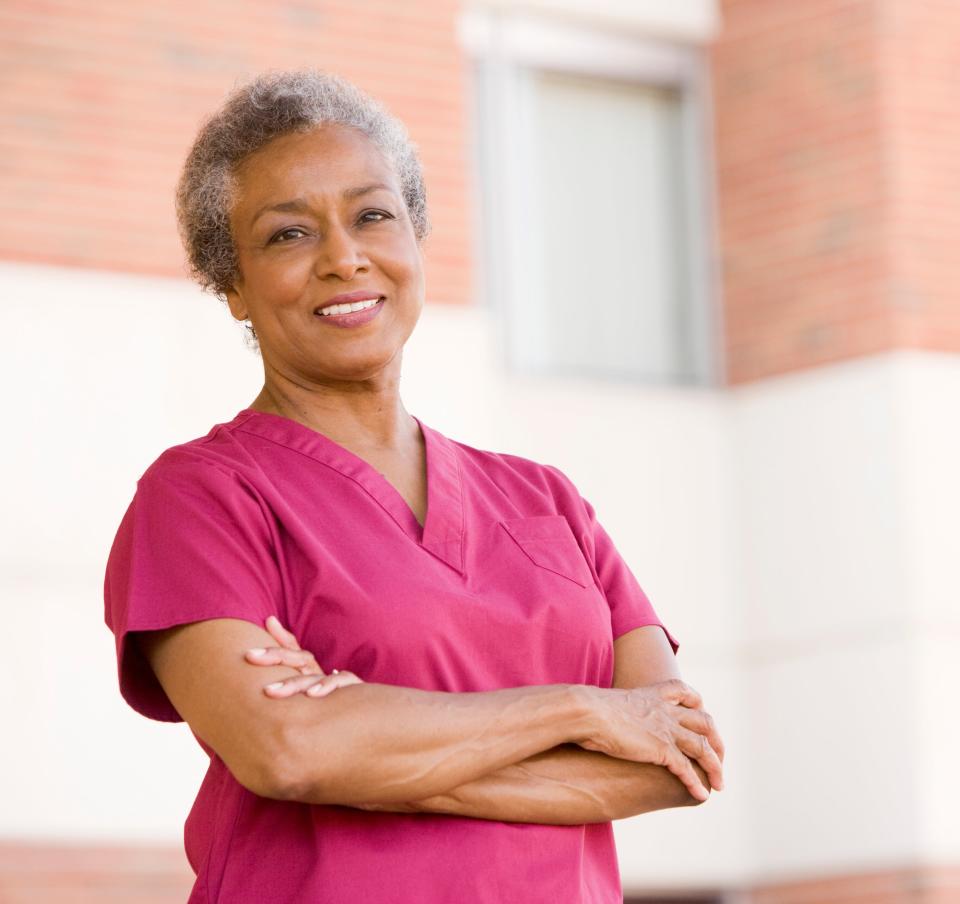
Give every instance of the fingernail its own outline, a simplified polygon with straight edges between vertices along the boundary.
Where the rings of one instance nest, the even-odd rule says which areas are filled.
[[[325,685],[317,684],[312,686],[307,690],[307,694],[313,696],[319,696],[325,692],[328,689]]]
[[[274,689],[272,690],[278,689],[282,686],[282,682],[276,682],[265,686],[265,689]]]
[[[265,654],[266,650],[265,648],[255,648],[248,650],[248,653],[255,655],[260,655]]]

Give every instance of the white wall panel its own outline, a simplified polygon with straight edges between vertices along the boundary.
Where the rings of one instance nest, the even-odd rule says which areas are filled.
[[[833,871],[960,855],[956,816],[960,799],[953,773],[957,736],[955,696],[960,685],[956,555],[960,446],[955,400],[960,397],[960,360],[915,351],[881,355],[725,390],[515,377],[500,370],[493,313],[429,303],[405,351],[403,397],[408,409],[448,435],[479,447],[528,456],[562,468],[582,490],[681,645],[679,663],[686,680],[701,691],[727,742],[726,787],[703,806],[649,814],[615,824],[625,886],[682,886]],[[140,473],[165,447],[206,432],[253,400],[261,385],[261,360],[243,347],[238,328],[217,301],[182,282],[2,263],[0,293],[10,340],[0,367],[8,392],[2,461],[7,493],[0,547],[0,588],[10,633],[0,669],[7,742],[0,746],[0,834],[8,837],[158,839],[177,844],[206,760],[185,726],[150,722],[128,708],[118,694],[112,636],[103,623],[102,578],[108,547]]]

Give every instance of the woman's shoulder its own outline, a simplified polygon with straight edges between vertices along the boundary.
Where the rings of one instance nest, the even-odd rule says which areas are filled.
[[[524,489],[548,496],[556,501],[571,502],[579,501],[580,495],[573,481],[560,466],[514,452],[498,451],[476,447],[458,440],[453,440],[468,469],[484,480],[492,481],[504,489],[513,492]]]
[[[242,419],[239,415],[230,420],[215,423],[206,433],[180,442],[163,449],[145,468],[137,482],[151,482],[157,480],[191,479],[201,481],[205,479],[242,478],[250,468],[252,463],[249,453],[238,441],[234,431]]]

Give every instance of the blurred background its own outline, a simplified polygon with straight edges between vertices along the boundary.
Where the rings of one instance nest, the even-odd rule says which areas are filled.
[[[427,307],[403,357],[405,407],[453,439],[558,465],[578,484],[678,641],[682,677],[700,691],[726,742],[725,788],[701,807],[651,813],[614,823],[627,902],[935,904],[960,901],[960,615],[960,110],[960,4],[953,0],[341,0],[265,2],[0,1],[0,306],[11,339],[0,362],[6,386],[1,589],[9,635],[2,661],[3,741],[0,745],[0,902],[184,902],[192,883],[181,832],[207,761],[186,726],[150,722],[119,697],[113,639],[103,622],[102,580],[108,549],[140,475],[165,447],[202,435],[254,400],[263,368],[224,306],[188,281],[171,201],[178,170],[200,122],[238,81],[264,69],[315,65],[351,78],[405,121],[423,157],[434,233],[427,241]]]

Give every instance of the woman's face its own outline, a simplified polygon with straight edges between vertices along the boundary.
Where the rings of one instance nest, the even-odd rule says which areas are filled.
[[[275,371],[300,385],[368,379],[385,370],[397,378],[403,346],[416,324],[424,303],[423,257],[394,170],[374,144],[358,130],[328,124],[308,133],[299,133],[278,137],[244,160],[237,170],[230,227],[238,256],[240,278],[226,297],[234,318],[252,320],[266,372]],[[363,290],[384,298],[373,318],[358,326],[344,327],[315,312],[336,296]]]

